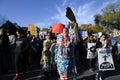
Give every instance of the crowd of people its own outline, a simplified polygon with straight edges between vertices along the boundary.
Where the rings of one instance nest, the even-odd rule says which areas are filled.
[[[35,36],[37,35],[30,36],[30,34],[23,34],[25,33],[21,30],[17,30],[16,33],[17,34],[11,34],[13,33],[9,30],[0,29],[0,74],[4,74],[8,72],[10,70],[15,70],[16,74],[13,80],[17,80],[20,76],[21,71],[23,74],[24,75],[28,67],[29,66],[34,64],[32,63],[36,63],[37,65],[41,65],[44,72],[46,76],[51,75],[49,74],[55,71],[53,70],[57,71],[60,77],[60,80],[68,80],[69,78],[69,76],[77,74],[77,72],[76,68],[80,68],[80,66],[83,66],[88,63],[90,71],[94,71],[95,68],[99,66],[94,65],[97,64],[97,52],[99,48],[110,48],[113,54],[113,58],[115,62],[115,64],[117,64],[117,60],[116,59],[118,50],[117,49],[117,41],[113,44],[112,45],[111,41],[113,38],[111,35],[107,37],[105,34],[102,34],[99,38],[98,36],[90,35],[87,38],[83,39],[80,35],[79,38],[80,39],[76,44],[75,40],[76,36],[75,34],[70,34],[68,28],[64,28],[62,33],[58,35],[54,35],[51,30],[51,29],[44,35],[46,36],[40,35]],[[87,55],[88,47],[87,43],[96,43],[95,47],[92,49],[90,50],[93,51],[95,53],[96,57],[91,59],[86,59]]]

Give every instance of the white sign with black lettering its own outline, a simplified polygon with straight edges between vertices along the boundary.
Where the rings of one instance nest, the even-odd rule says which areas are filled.
[[[98,51],[98,61],[99,69],[100,71],[109,70],[115,70],[115,67],[113,61],[112,54],[109,48],[100,48]]]
[[[88,45],[87,58],[87,59],[91,59],[95,58],[96,54],[95,53],[95,47],[96,43],[90,43],[86,44]]]

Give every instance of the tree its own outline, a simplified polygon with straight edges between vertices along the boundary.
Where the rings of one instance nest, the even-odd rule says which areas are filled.
[[[46,28],[42,28],[41,32],[42,31],[46,32],[50,29]]]
[[[92,25],[83,24],[83,26],[82,24],[80,29],[86,31],[88,31],[89,34],[101,32],[103,31],[103,28],[97,25],[94,26]]]
[[[100,25],[101,15],[100,14],[96,14],[94,17],[95,19],[94,20],[96,25]]]
[[[101,23],[102,25],[111,26],[115,28],[119,29],[120,24],[119,20],[120,22],[120,4],[116,3],[112,3],[108,4],[102,11],[104,12],[101,14],[100,24]]]

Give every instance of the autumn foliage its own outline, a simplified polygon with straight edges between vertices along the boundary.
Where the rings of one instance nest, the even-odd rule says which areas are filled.
[[[82,25],[80,28],[81,30],[88,31],[89,34],[100,32],[104,31],[103,30],[103,28],[99,26],[95,25],[94,26],[92,25]]]

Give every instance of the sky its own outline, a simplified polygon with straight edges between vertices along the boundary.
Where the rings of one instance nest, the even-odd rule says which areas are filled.
[[[7,20],[9,20],[14,23],[16,23],[20,26],[28,26],[28,24],[33,23],[40,28],[48,28],[53,25],[53,24],[57,22],[60,23],[67,25],[70,20],[65,16],[66,14],[66,8],[69,7],[72,9],[75,15],[77,22],[79,25],[84,24],[94,24],[94,15],[102,12],[101,10],[105,8],[109,3],[120,3],[120,0],[0,0],[0,16],[4,16]]]

